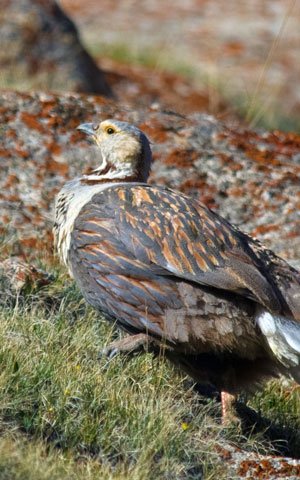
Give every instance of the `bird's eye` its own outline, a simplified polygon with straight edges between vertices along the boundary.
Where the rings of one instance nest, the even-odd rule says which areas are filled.
[[[111,135],[111,134],[115,133],[115,131],[112,127],[108,127],[106,130],[107,134]]]

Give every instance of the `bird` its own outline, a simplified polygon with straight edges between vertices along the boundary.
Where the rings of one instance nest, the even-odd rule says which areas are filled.
[[[129,335],[112,343],[106,350],[108,355],[144,349],[157,353],[162,351],[167,359],[198,383],[211,386],[221,393],[223,421],[229,418],[238,394],[259,389],[267,379],[284,375],[290,377],[300,384],[300,272],[259,242],[195,199],[179,191],[148,183],[152,160],[150,143],[146,135],[134,125],[119,120],[110,119],[95,123],[83,123],[77,127],[102,151],[100,165],[88,173],[66,183],[57,196],[55,206],[54,240],[59,256],[78,286],[87,302],[100,311],[104,317]]]

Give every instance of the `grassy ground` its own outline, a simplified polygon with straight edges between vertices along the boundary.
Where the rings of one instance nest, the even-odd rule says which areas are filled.
[[[272,449],[271,444],[254,435],[242,436],[238,430],[224,431],[219,423],[220,407],[215,401],[202,399],[194,390],[191,383],[176,372],[162,359],[153,359],[151,355],[140,355],[130,360],[118,357],[108,361],[104,358],[98,359],[99,352],[115,334],[112,328],[92,309],[86,305],[70,279],[61,272],[54,283],[36,294],[32,293],[25,298],[1,299],[0,318],[0,360],[1,364],[0,383],[1,394],[0,409],[0,479],[99,479],[187,479],[227,477],[216,451],[216,445],[231,441],[247,449]],[[299,392],[274,382],[252,400],[252,404],[270,417],[276,423],[300,427]],[[290,436],[294,448],[299,439]]]

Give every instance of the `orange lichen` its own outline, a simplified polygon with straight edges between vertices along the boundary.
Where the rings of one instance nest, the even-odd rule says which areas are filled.
[[[252,232],[254,236],[255,236],[269,232],[276,231],[280,229],[279,225],[271,224],[267,224],[269,225],[261,225],[256,227]]]
[[[250,473],[251,478],[264,479],[268,479],[272,477],[277,478],[285,477],[289,476],[295,478],[299,478],[300,474],[300,465],[293,465],[289,463],[283,459],[277,459],[280,463],[279,467],[275,467],[273,462],[268,459],[256,460],[245,460],[241,462],[238,473],[241,477],[245,477],[250,478],[249,475]]]
[[[168,136],[165,126],[163,124],[156,121],[151,121],[151,123],[140,123],[139,127],[150,139],[158,143],[162,143],[166,141]]]
[[[62,149],[61,145],[58,144],[52,141],[53,142],[47,142],[46,145],[47,149],[49,150],[52,155],[59,155],[61,153]]]
[[[21,115],[21,119],[30,129],[34,129],[37,130],[41,132],[44,132],[44,127],[40,122],[38,118],[38,116],[30,114],[26,112],[21,112],[20,117]]]
[[[16,154],[22,158],[25,159],[29,158],[30,155],[28,151],[22,149],[20,146],[16,145],[15,150]]]
[[[20,181],[17,175],[15,174],[11,174],[9,175],[8,175],[5,183],[4,186],[5,189],[8,189],[14,185],[20,182]]]
[[[176,148],[172,150],[164,160],[164,163],[168,165],[173,165],[179,167],[188,167],[192,166],[194,162],[198,157],[198,155],[196,151]]]
[[[228,129],[219,135],[222,138],[227,138],[230,144],[243,151],[250,159],[267,167],[271,167],[285,165],[289,162],[292,155],[299,152],[300,146],[300,136],[295,134],[284,134],[281,132],[274,132],[266,134],[263,137],[254,131],[244,130],[238,130]],[[294,164],[290,164],[294,169],[300,173],[300,167]],[[286,160],[282,159],[281,156],[285,156]]]
[[[68,173],[69,167],[67,164],[60,162],[55,161],[53,158],[51,158],[47,160],[46,164],[46,168],[48,172],[55,173],[62,175],[66,175]]]
[[[230,451],[219,444],[216,444],[215,447],[215,449],[222,459],[227,461],[232,459],[232,453]]]

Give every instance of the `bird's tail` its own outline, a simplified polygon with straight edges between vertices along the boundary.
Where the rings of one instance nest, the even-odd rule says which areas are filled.
[[[300,383],[300,323],[282,316],[275,315],[266,310],[260,310],[258,313],[256,318],[257,324],[264,336],[273,354],[286,369],[290,375],[294,378],[296,382]]]

